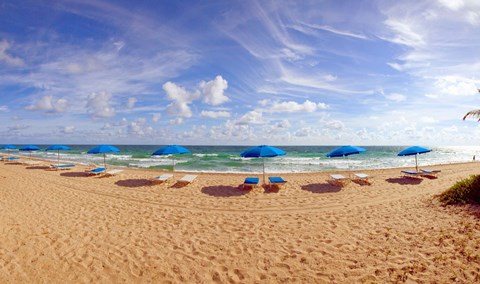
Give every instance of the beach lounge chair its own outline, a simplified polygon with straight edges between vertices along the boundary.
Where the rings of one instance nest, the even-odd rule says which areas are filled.
[[[17,157],[7,157],[9,158],[5,158],[4,161],[11,162],[12,161],[16,161],[20,159]]]
[[[406,177],[415,178],[422,175],[422,172],[418,172],[409,170],[402,170],[401,172],[405,174]]]
[[[259,182],[259,178],[257,177],[246,177],[242,186],[245,189],[251,189],[256,186],[257,186]]]
[[[425,169],[421,169],[421,172],[425,174],[434,175],[435,175],[441,172],[441,170],[437,170]]]
[[[286,188],[287,181],[283,179],[284,178],[277,176],[273,176],[275,177],[269,177],[269,181],[271,186],[275,186],[279,188],[281,186],[285,186]]]
[[[90,175],[96,175],[104,173],[106,170],[106,168],[99,167],[99,168],[92,169],[90,170],[86,170],[85,172]]]
[[[330,175],[330,179],[331,178],[328,182],[333,185],[337,186],[341,186],[342,187],[346,185],[349,181],[349,179],[344,176],[340,174],[334,174]]]
[[[153,183],[162,183],[166,182],[174,176],[173,174],[162,174],[162,175],[152,178],[151,181]]]
[[[189,184],[193,182],[197,177],[197,175],[184,175],[182,178],[177,181],[177,183],[187,185],[185,184]]]
[[[50,166],[52,169],[59,170],[66,170],[70,169],[76,165],[74,164],[50,164]]]
[[[105,176],[113,176],[120,173],[121,172],[123,172],[123,170],[119,169],[111,169],[113,170],[109,170],[105,172]]]
[[[363,184],[370,185],[371,183],[369,179],[369,175],[364,173],[354,173],[354,181],[360,184]]]

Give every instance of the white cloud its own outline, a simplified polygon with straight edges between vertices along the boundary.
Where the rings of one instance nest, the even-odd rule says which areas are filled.
[[[240,118],[236,121],[236,124],[240,125],[257,124],[263,124],[264,122],[262,112],[253,110],[247,113]]]
[[[230,113],[226,111],[202,111],[200,115],[203,118],[226,118],[230,117]]]
[[[204,102],[210,105],[219,105],[228,101],[230,101],[228,97],[224,95],[224,91],[228,88],[228,82],[220,76],[216,76],[216,79],[206,82],[202,81],[199,85],[199,89],[203,96],[203,102]]]
[[[442,77],[438,77],[434,83],[435,88],[439,94],[443,94],[449,96],[472,96],[478,94],[478,91],[476,85],[478,82],[468,79],[455,76],[446,76]]]
[[[412,47],[417,47],[424,46],[426,43],[423,37],[420,33],[420,27],[410,20],[406,19],[401,20],[397,19],[390,18],[385,21],[385,25],[389,27],[394,34],[394,36],[386,39],[392,42]]]
[[[127,108],[130,109],[134,108],[135,104],[137,101],[138,100],[134,97],[132,97],[128,99],[127,104]]]
[[[404,95],[396,93],[391,93],[393,94],[385,95],[385,96],[387,99],[395,102],[402,102],[406,100],[408,98]]]
[[[4,105],[3,105],[1,106],[0,107],[0,112],[8,112],[9,110],[8,106]]]
[[[330,120],[325,123],[325,127],[329,129],[335,130],[337,131],[346,129],[345,128],[345,126],[341,121],[337,120]]]
[[[43,111],[51,113],[65,112],[65,111],[67,107],[67,100],[62,98],[58,99],[54,99],[53,96],[48,95],[43,97],[39,100],[31,105],[26,107],[27,110],[38,111]]]
[[[93,93],[88,96],[87,104],[86,106],[89,113],[95,118],[103,118],[112,117],[116,114],[115,109],[111,106],[111,102],[112,94],[105,92],[101,92],[99,93]]]
[[[61,131],[62,131],[62,133],[66,134],[70,134],[74,133],[75,129],[75,126],[69,125],[71,126],[64,126]]]
[[[183,123],[184,121],[184,119],[180,117],[178,117],[178,118],[170,120],[169,123],[169,124],[174,125],[179,125]]]
[[[289,120],[285,119],[280,121],[275,124],[276,128],[283,129],[287,129],[291,127],[291,122],[290,124]]]
[[[314,112],[320,109],[327,109],[328,105],[324,103],[315,103],[308,100],[302,103],[294,102],[296,101],[273,102],[273,103],[267,100],[263,100],[258,103],[265,107],[265,111],[274,113],[275,112],[293,113],[294,112]]]
[[[166,82],[163,86],[164,91],[167,93],[167,97],[174,102],[167,106],[167,112],[171,115],[175,115],[184,118],[188,118],[192,116],[192,112],[189,105],[193,100],[199,96],[199,93],[190,93],[183,88],[171,82]]]
[[[440,4],[447,8],[451,10],[456,11],[460,10],[464,5],[465,4],[463,0],[437,0]]]
[[[1,41],[0,42],[0,62],[4,62],[8,65],[16,67],[20,67],[25,65],[24,61],[22,59],[8,54],[7,51],[10,47],[10,45],[7,41],[3,40]]]

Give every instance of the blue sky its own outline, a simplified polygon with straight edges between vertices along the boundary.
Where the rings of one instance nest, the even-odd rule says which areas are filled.
[[[316,145],[346,144],[367,145],[475,145],[480,137],[479,123],[461,120],[468,110],[480,108],[480,12],[480,2],[476,0],[374,1],[357,0],[345,1],[247,1],[104,1],[100,0],[44,1],[21,1],[5,0],[0,6],[0,143],[77,144],[139,144]]]

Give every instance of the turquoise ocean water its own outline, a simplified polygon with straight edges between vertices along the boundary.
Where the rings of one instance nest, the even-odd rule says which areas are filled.
[[[415,167],[415,156],[400,157],[396,154],[408,146],[364,146],[368,151],[363,153],[342,158],[327,158],[326,154],[339,146],[277,146],[288,153],[284,156],[265,159],[266,172],[275,173],[310,172],[344,170],[359,170],[404,167]],[[251,147],[247,146],[187,146],[186,146],[193,154],[175,155],[176,171],[185,172],[262,173],[262,159],[247,159],[240,157],[239,153]],[[116,167],[161,169],[172,170],[172,156],[152,156],[150,154],[162,146],[142,145],[114,145],[122,151],[116,154],[107,154],[107,164]],[[430,147],[432,152],[418,155],[419,166],[428,166],[451,163],[472,161],[473,154],[480,158],[476,151],[480,152],[480,147],[464,146],[454,146],[450,147]],[[60,163],[67,163],[94,164],[103,165],[103,155],[88,154],[85,152],[97,145],[69,145],[73,150],[60,152]],[[41,151],[31,152],[32,158],[40,158],[57,162],[57,151]],[[22,156],[31,156],[28,152],[13,151],[8,153]],[[49,145],[37,145],[42,149],[46,149]],[[19,149],[22,145],[16,145]]]

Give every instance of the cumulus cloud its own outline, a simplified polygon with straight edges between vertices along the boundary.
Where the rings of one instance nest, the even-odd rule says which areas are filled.
[[[95,118],[102,118],[113,117],[116,113],[115,108],[111,107],[111,102],[112,94],[105,92],[101,92],[99,93],[93,93],[88,96],[87,104],[86,106],[89,113]]]
[[[175,84],[171,82],[166,82],[163,86],[164,91],[167,93],[167,97],[173,102],[167,106],[167,112],[171,115],[175,115],[184,118],[188,118],[192,116],[192,112],[190,107],[190,103],[195,99],[199,97],[199,93],[189,93],[186,89]]]
[[[51,113],[63,112],[66,110],[67,106],[67,100],[62,98],[58,99],[53,98],[53,96],[48,95],[43,97],[39,100],[31,105],[26,107],[27,110],[38,111],[43,111]]]
[[[226,111],[202,111],[200,115],[203,118],[226,118],[230,117],[230,113]]]
[[[228,86],[228,82],[221,77],[223,76],[217,76],[215,79],[207,82],[201,81],[197,90],[190,92],[172,82],[167,82],[163,85],[163,89],[166,93],[169,100],[172,101],[167,107],[167,111],[169,115],[176,116],[180,118],[188,118],[192,117],[192,111],[190,106],[193,101],[201,99],[205,103],[211,105],[220,105],[230,100],[224,93]],[[208,113],[205,115],[213,115],[212,113]],[[219,113],[219,115],[226,115],[223,113]]]
[[[127,104],[127,108],[130,109],[134,108],[135,104],[137,101],[138,100],[134,97],[132,97],[128,99]]]
[[[146,125],[146,119],[144,118],[139,118],[129,124],[127,130],[128,134],[132,135],[141,136],[151,135],[154,133],[154,129],[151,127]]]
[[[255,110],[247,113],[240,118],[236,121],[236,124],[240,125],[255,124],[264,124],[262,112],[256,111]]]
[[[72,125],[68,126],[64,126],[61,130],[62,133],[66,134],[70,134],[74,132],[75,128],[75,126],[71,126]]]
[[[260,101],[260,105],[266,107],[265,112],[282,112],[286,113],[301,112],[314,112],[320,109],[327,109],[328,105],[324,103],[315,103],[308,100],[302,103],[300,103],[293,101],[276,102],[272,102],[267,100]]]
[[[210,105],[219,105],[229,101],[228,97],[223,94],[228,87],[228,82],[219,75],[213,80],[206,82],[202,81],[199,85],[199,89],[203,97],[203,102],[204,102]]]
[[[24,61],[22,59],[8,54],[7,51],[10,47],[10,45],[7,41],[3,40],[4,41],[0,41],[0,62],[4,62],[8,65],[16,67],[20,67],[25,65]]]
[[[475,81],[469,79],[452,76],[446,76],[444,77],[439,77],[434,83],[436,90],[440,93],[445,95],[458,96],[472,96],[478,94],[476,83]]]

